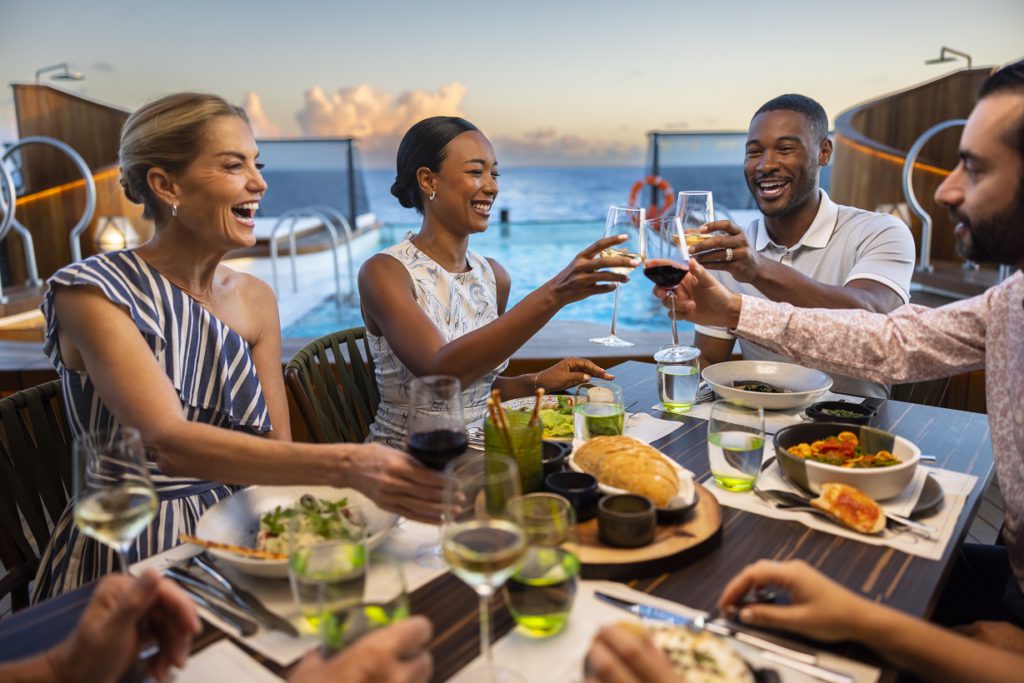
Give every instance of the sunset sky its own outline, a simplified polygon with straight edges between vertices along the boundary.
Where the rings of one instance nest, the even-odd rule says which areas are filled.
[[[820,100],[831,116],[856,103],[939,76],[964,64],[924,65],[944,44],[972,54],[975,65],[996,65],[1024,57],[1024,3],[1020,0],[977,0],[973,2],[880,0],[763,3],[746,0],[711,2],[608,2],[564,3],[521,0],[506,3],[430,2],[252,2],[117,0],[96,1],[0,0],[4,29],[0,47],[0,76],[4,83],[33,80],[37,68],[64,61],[87,76],[81,83],[50,82],[129,110],[160,94],[189,89],[214,92],[248,107],[259,136],[356,135],[371,166],[390,164],[398,137],[416,120],[434,114],[462,114],[493,138],[500,160],[507,164],[635,164],[642,158],[646,132],[653,129],[745,129],[754,108],[782,92],[800,92]],[[0,141],[15,138],[12,92],[0,93]]]

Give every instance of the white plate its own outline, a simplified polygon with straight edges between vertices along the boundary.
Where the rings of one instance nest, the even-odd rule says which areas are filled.
[[[692,473],[674,461],[665,454],[658,451],[659,455],[667,461],[677,472],[679,479],[679,487],[677,495],[670,500],[666,508],[658,508],[670,510],[687,507],[693,503],[696,496],[696,490]],[[631,492],[611,486],[598,481],[598,488],[607,495],[630,493]],[[574,471],[584,473],[583,469],[577,465],[574,458],[576,451],[583,442],[574,442],[574,448],[567,461],[568,466]]]
[[[832,386],[832,379],[823,372],[793,364],[769,361],[729,361],[709,366],[703,370],[702,376],[720,397],[751,407],[759,407],[769,410],[782,410],[796,408],[812,403],[823,395]],[[787,390],[787,393],[774,394],[748,391],[735,388],[733,382],[746,380],[764,382]]]
[[[350,505],[358,506],[367,520],[369,536],[367,546],[372,548],[379,544],[398,519],[396,514],[383,511],[362,494],[355,490],[320,486],[252,486],[226,498],[207,510],[198,521],[195,533],[199,538],[251,548],[255,548],[260,516],[274,510],[276,506],[291,507],[305,494],[333,502],[347,497]],[[287,578],[287,560],[250,558],[223,550],[210,549],[209,552],[225,563],[245,573],[256,576],[278,578]]]

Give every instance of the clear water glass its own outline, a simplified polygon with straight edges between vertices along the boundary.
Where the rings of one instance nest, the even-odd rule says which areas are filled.
[[[712,404],[708,425],[708,446],[710,470],[717,485],[729,491],[747,491],[752,488],[760,471],[765,440],[763,408],[748,407],[724,400]]]
[[[595,436],[611,436],[624,434],[625,414],[621,388],[617,385],[606,381],[595,379],[577,386],[573,411],[574,419],[574,440],[585,441]]]
[[[321,608],[321,634],[325,647],[335,651],[343,649],[371,631],[388,626],[408,617],[410,613],[410,607],[405,576],[400,562],[392,556],[381,552],[372,552],[367,555],[362,585],[362,594],[358,602],[351,602],[334,609]]]
[[[80,436],[73,444],[73,469],[74,519],[77,527],[86,535],[112,548],[117,554],[123,572],[128,573],[127,552],[132,543],[149,524],[157,512],[158,499],[150,479],[144,445],[139,431],[128,426],[113,429],[89,432]]]
[[[365,525],[354,527],[350,538],[340,539],[323,539],[301,526],[300,515],[288,520],[288,567],[290,584],[294,598],[303,616],[311,629],[318,630],[325,615],[340,613],[359,604],[363,597],[367,567],[366,530]]]
[[[657,364],[656,370],[658,379],[659,395],[663,411],[671,413],[688,413],[695,401],[700,379],[699,360],[702,352],[696,347],[678,345],[665,345],[653,356]]]
[[[635,258],[642,263],[646,256],[642,227],[646,216],[646,210],[642,208],[616,207],[611,206],[608,210],[602,238],[623,234],[629,236],[626,241],[603,251],[600,255],[604,257],[619,256]],[[616,331],[617,316],[620,293],[620,283],[615,284],[612,318],[610,332],[607,336],[588,339],[592,343],[615,347],[628,347],[634,344],[617,336]],[[614,267],[610,271],[627,275],[632,271],[633,267]]]
[[[577,589],[580,564],[575,512],[568,500],[561,496],[548,493],[538,493],[524,496],[511,502],[520,510],[528,545],[524,561],[503,589],[506,604],[521,633],[533,637],[548,637],[559,633],[568,622]]]

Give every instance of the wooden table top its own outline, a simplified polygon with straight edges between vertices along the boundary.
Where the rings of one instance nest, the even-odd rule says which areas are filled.
[[[936,466],[978,476],[978,481],[957,521],[953,539],[940,561],[931,561],[888,548],[869,545],[805,527],[797,522],[777,520],[722,507],[723,526],[717,542],[709,542],[706,552],[670,572],[629,582],[637,589],[700,609],[712,608],[726,583],[744,566],[761,558],[779,560],[802,559],[847,587],[913,615],[925,617],[931,613],[959,547],[976,512],[993,468],[988,422],[985,415],[886,400],[880,408],[875,424],[915,442],[924,453],[937,456]],[[479,651],[476,593],[452,575],[447,573],[412,593],[412,611],[429,617],[435,625],[435,636],[431,646],[435,663],[435,681],[446,680],[476,657]],[[612,368],[627,406],[634,404],[633,412],[650,412],[659,418],[679,420],[684,426],[652,444],[692,471],[700,482],[709,475],[705,421],[687,416],[677,416],[647,410],[658,402],[654,364],[631,361]],[[62,600],[84,605],[81,592],[63,596],[0,623],[0,635],[16,635],[21,643],[30,634],[11,621],[40,627],[34,611],[58,609]],[[494,640],[507,633],[513,624],[499,598],[492,602]],[[209,627],[195,645],[199,648],[226,636]],[[870,659],[870,655],[857,648],[839,648],[840,653]],[[269,662],[264,662],[278,674],[288,673]],[[896,672],[886,669],[882,679],[893,679]]]

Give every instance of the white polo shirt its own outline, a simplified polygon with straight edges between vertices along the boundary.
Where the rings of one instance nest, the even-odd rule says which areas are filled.
[[[915,246],[911,232],[905,224],[896,217],[836,204],[820,189],[820,205],[814,221],[798,243],[788,248],[773,242],[762,218],[753,221],[746,230],[747,239],[761,256],[791,267],[805,275],[827,285],[844,286],[854,280],[874,280],[892,289],[905,303],[909,302],[909,289],[915,263]],[[860,396],[888,397],[888,386],[833,374],[833,391]],[[741,338],[740,345],[744,359],[790,362],[787,358]],[[708,271],[733,292],[763,298],[768,298],[751,284],[738,282],[726,271]],[[696,330],[705,335],[725,339],[735,338],[726,328],[697,325]]]

